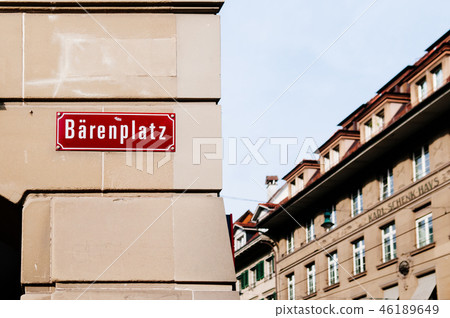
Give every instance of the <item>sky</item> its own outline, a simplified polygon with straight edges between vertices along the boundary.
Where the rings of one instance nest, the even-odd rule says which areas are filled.
[[[234,221],[247,210],[254,211],[258,202],[267,202],[267,194],[264,183],[266,175],[277,175],[280,179],[295,166],[297,159],[305,157],[311,159],[303,144],[320,146],[339,128],[337,124],[358,107],[372,98],[381,87],[406,66],[412,64],[425,54],[425,49],[450,29],[450,1],[444,0],[318,0],[226,0],[220,13],[221,21],[222,97],[220,103],[222,107],[222,129],[224,140],[223,189],[220,195],[224,198],[226,213],[233,214]],[[287,160],[283,160],[279,137],[294,144],[287,145]]]

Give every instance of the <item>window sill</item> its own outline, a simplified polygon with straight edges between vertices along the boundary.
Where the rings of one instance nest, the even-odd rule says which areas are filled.
[[[306,300],[314,297],[317,296],[317,292],[313,292],[315,293],[312,293],[303,297],[304,300]]]
[[[325,292],[327,292],[331,290],[339,287],[340,285],[340,283],[338,282],[334,284],[326,287],[322,290]]]
[[[351,282],[355,280],[365,276],[367,275],[367,271],[363,271],[365,272],[362,272],[358,274],[352,276],[348,278],[348,281]]]
[[[412,256],[413,256],[428,250],[434,248],[436,244],[437,243],[433,242],[420,248],[416,249],[410,253],[411,255]]]
[[[377,270],[380,270],[393,264],[396,264],[398,262],[398,258],[394,258],[394,259],[387,261],[376,266]]]

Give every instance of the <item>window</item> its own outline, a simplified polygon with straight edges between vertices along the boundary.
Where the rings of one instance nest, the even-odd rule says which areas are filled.
[[[443,85],[443,76],[442,67],[440,64],[439,66],[435,68],[432,72],[433,85],[433,89],[436,90]]]
[[[331,150],[331,166],[332,166],[336,165],[339,161],[340,159],[339,150],[339,146],[337,146]]]
[[[417,81],[418,97],[418,101],[420,102],[425,98],[427,97],[427,84],[426,79],[424,76],[418,83]]]
[[[330,168],[330,154],[328,153],[324,155],[323,158],[324,170],[325,172],[329,170]]]
[[[268,270],[269,279],[270,278],[271,278],[273,273],[275,273],[275,267],[274,256],[269,257],[266,261]]]
[[[378,132],[382,130],[384,126],[384,110],[381,111],[375,115],[374,120],[374,132]]]
[[[364,239],[361,239],[353,243],[353,259],[354,271],[354,275],[356,275],[365,271],[365,250]]]
[[[383,262],[386,262],[396,258],[397,257],[396,252],[396,231],[395,224],[393,223],[389,225],[388,225],[383,228],[382,229],[382,240],[383,258]]]
[[[287,244],[287,254],[289,254],[293,252],[294,250],[294,232],[291,232],[288,236],[286,240]]]
[[[369,119],[364,125],[365,136],[365,140],[368,141],[372,136],[373,130],[373,126],[372,119]]]
[[[306,228],[306,243],[310,242],[315,239],[314,226],[314,219],[312,219],[307,223]]]
[[[250,273],[251,271],[251,286],[253,289],[256,285],[257,278],[256,271],[256,266],[252,268],[251,267]]]
[[[249,284],[248,277],[248,270],[244,270],[246,271],[242,272],[240,276],[238,276],[239,286],[240,284],[240,290],[243,290],[248,287],[248,282]]]
[[[308,266],[307,267],[307,293],[308,295],[312,294],[316,292],[316,280],[315,275],[316,273],[315,268],[315,264],[313,263]]]
[[[274,293],[267,296],[266,299],[269,300],[277,300],[276,293],[275,291]]]
[[[429,244],[433,242],[433,236],[432,219],[432,215],[431,213],[427,215],[416,220],[416,232],[417,248],[420,248]]]
[[[363,209],[363,204],[362,189],[360,188],[353,193],[351,197],[352,205],[352,217],[356,216],[361,213],[362,213]]]
[[[241,236],[237,238],[236,237],[235,249],[237,250],[244,246],[245,244],[245,235],[243,235]]]
[[[294,179],[291,183],[291,194],[292,196],[296,194],[297,192],[302,190],[304,185],[303,178],[303,174],[302,174],[297,177],[299,178]]]
[[[291,274],[287,276],[288,292],[288,300],[295,300],[295,278],[294,274]]]
[[[301,175],[299,175],[297,182],[297,191],[301,191],[304,187],[304,177],[302,173]]]
[[[333,224],[328,230],[327,228],[327,232],[331,230],[332,229],[334,229],[337,225],[336,206],[335,208],[334,204],[331,208],[331,210],[330,219]]]
[[[328,285],[330,286],[335,284],[339,282],[338,269],[338,257],[337,252],[335,252],[328,255]]]
[[[296,187],[297,189],[296,184],[296,180],[294,179],[291,183],[291,195],[294,196],[296,192]]]
[[[430,168],[429,153],[428,146],[423,146],[422,148],[417,151],[413,153],[413,166],[414,181],[416,181],[422,178],[430,172]]]
[[[385,173],[380,177],[380,200],[383,200],[389,197],[393,194],[393,178],[392,169],[387,169]]]

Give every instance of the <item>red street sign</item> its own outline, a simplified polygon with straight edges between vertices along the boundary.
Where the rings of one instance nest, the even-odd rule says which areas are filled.
[[[99,112],[58,112],[56,120],[56,149],[60,151],[140,151],[171,152],[175,151],[175,113],[125,113],[121,112],[117,113]]]

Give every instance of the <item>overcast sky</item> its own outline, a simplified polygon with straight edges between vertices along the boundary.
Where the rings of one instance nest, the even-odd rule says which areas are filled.
[[[281,178],[294,167],[303,141],[311,136],[319,147],[338,129],[337,124],[355,109],[375,96],[376,91],[406,66],[413,63],[424,54],[424,50],[450,28],[450,0],[414,0],[316,0],[226,0],[221,12],[222,40],[222,117],[225,154],[223,166],[223,190],[226,212],[232,213],[235,220],[248,209],[254,212],[257,202],[247,200],[266,201],[267,196],[264,185],[265,175],[277,175]],[[258,164],[254,158],[247,164],[241,163],[249,153],[241,138],[248,138],[254,144],[262,137],[260,152],[268,164]],[[299,144],[288,146],[288,164],[281,163],[279,146],[270,144],[270,137],[296,137]],[[230,154],[228,149],[234,145],[230,138],[237,138],[236,165],[229,158]],[[269,110],[256,120],[270,106]],[[229,197],[245,199],[237,200]]]

